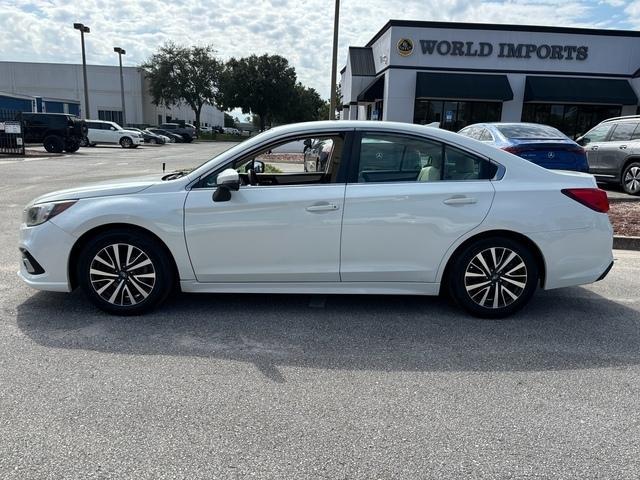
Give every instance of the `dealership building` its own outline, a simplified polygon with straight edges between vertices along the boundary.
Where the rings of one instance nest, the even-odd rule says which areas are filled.
[[[640,94],[640,32],[596,29],[390,20],[364,47],[350,46],[346,65],[341,72],[343,102],[341,118],[397,121],[424,124],[439,122],[442,128],[456,131],[468,124],[480,122],[533,122],[553,125],[572,137],[584,132],[605,118],[639,113],[638,105]]]
[[[71,113],[87,119],[84,109],[84,86],[82,65],[72,64],[11,62],[0,62],[0,110],[27,111],[38,111],[54,113]],[[143,71],[136,67],[123,67],[123,76],[126,118],[126,123],[132,125],[154,125],[175,120],[183,120],[189,123],[194,123],[195,115],[191,108],[185,105],[180,105],[169,107],[154,105],[149,91],[149,87]],[[89,91],[90,118],[113,121],[122,124],[123,120],[120,77],[120,70],[118,66],[87,65],[87,80]],[[224,126],[224,113],[208,103],[202,109],[200,121],[202,126]]]

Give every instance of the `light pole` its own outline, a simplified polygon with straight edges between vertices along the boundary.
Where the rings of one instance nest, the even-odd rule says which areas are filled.
[[[336,100],[336,93],[337,61],[338,39],[339,14],[340,4],[340,0],[335,0],[334,28],[333,37],[332,67],[331,72],[331,86],[330,105],[329,120],[335,120]]]
[[[124,84],[123,78],[122,61],[122,55],[126,54],[125,50],[119,47],[114,47],[114,52],[118,53],[119,57],[120,78],[121,90],[122,115],[122,127],[126,126],[126,111],[125,107]]]
[[[81,35],[82,53],[83,71],[84,85],[85,107],[85,118],[89,120],[90,113],[89,100],[87,78],[86,61],[85,46],[84,37],[84,33],[90,33],[90,28],[86,26],[81,23],[73,23],[74,29],[80,30]]]

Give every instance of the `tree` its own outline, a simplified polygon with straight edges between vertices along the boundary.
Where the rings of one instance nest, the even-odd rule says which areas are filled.
[[[195,126],[199,131],[200,123],[200,114],[203,106],[207,103],[213,104],[218,90],[220,76],[223,65],[215,56],[215,51],[212,46],[198,47],[185,47],[169,42],[164,45],[145,62],[141,66],[150,84],[150,91],[154,104],[170,106],[183,102],[190,106],[195,115]]]
[[[235,128],[236,128],[236,122],[233,117],[229,114],[228,113],[224,113],[224,127]]]
[[[258,115],[260,123],[260,129],[264,130],[267,124],[271,124],[274,120],[286,117],[290,102],[295,93],[296,83],[296,74],[294,68],[290,66],[286,58],[276,55],[265,55],[260,56],[252,55],[248,57],[238,59],[232,58],[227,62],[220,78],[219,91],[217,102],[226,110],[241,108],[243,113],[252,113]]]
[[[325,103],[315,89],[306,87],[298,82],[295,86],[293,95],[290,99],[288,108],[284,115],[275,119],[283,123],[312,121],[322,119],[327,119],[321,117],[323,107]]]

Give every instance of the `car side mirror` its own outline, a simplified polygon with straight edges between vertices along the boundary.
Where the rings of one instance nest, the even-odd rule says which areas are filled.
[[[587,145],[590,141],[590,139],[586,137],[582,136],[576,139],[576,143],[577,143],[582,146],[583,146]]]
[[[231,196],[231,191],[238,191],[240,186],[240,178],[238,172],[235,170],[230,168],[225,170],[218,175],[216,180],[217,188],[214,192],[212,198],[214,202],[230,201]]]
[[[244,170],[247,174],[250,170],[254,169],[255,173],[264,173],[265,171],[265,163],[259,160],[255,160],[252,162],[250,162],[245,165]]]

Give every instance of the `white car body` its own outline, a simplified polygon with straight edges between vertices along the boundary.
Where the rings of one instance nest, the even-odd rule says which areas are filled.
[[[140,145],[144,144],[144,139],[141,133],[131,130],[123,129],[121,126],[114,122],[98,120],[87,120],[88,131],[87,136],[90,144],[121,144],[123,139],[130,139],[133,145]]]
[[[520,158],[455,133],[416,125],[385,122],[340,121],[297,124],[274,128],[236,146],[180,178],[164,182],[160,176],[115,181],[55,192],[36,199],[31,205],[73,199],[79,200],[70,209],[37,226],[21,226],[20,245],[44,268],[44,273],[32,276],[24,262],[18,275],[29,285],[37,289],[68,292],[73,288],[74,247],[82,237],[110,225],[128,224],[152,233],[171,253],[183,292],[233,292],[391,294],[438,295],[446,268],[459,246],[489,233],[507,232],[529,240],[538,250],[542,258],[541,287],[547,289],[591,283],[601,278],[612,264],[612,230],[607,214],[595,212],[560,192],[566,188],[596,189],[595,179],[587,174],[546,170]],[[386,132],[438,140],[498,164],[501,176],[490,180],[463,181],[367,183],[329,183],[277,186],[241,186],[226,203],[214,203],[211,197],[216,188],[192,188],[199,178],[221,169],[248,151],[266,147],[286,138],[329,132]]]

